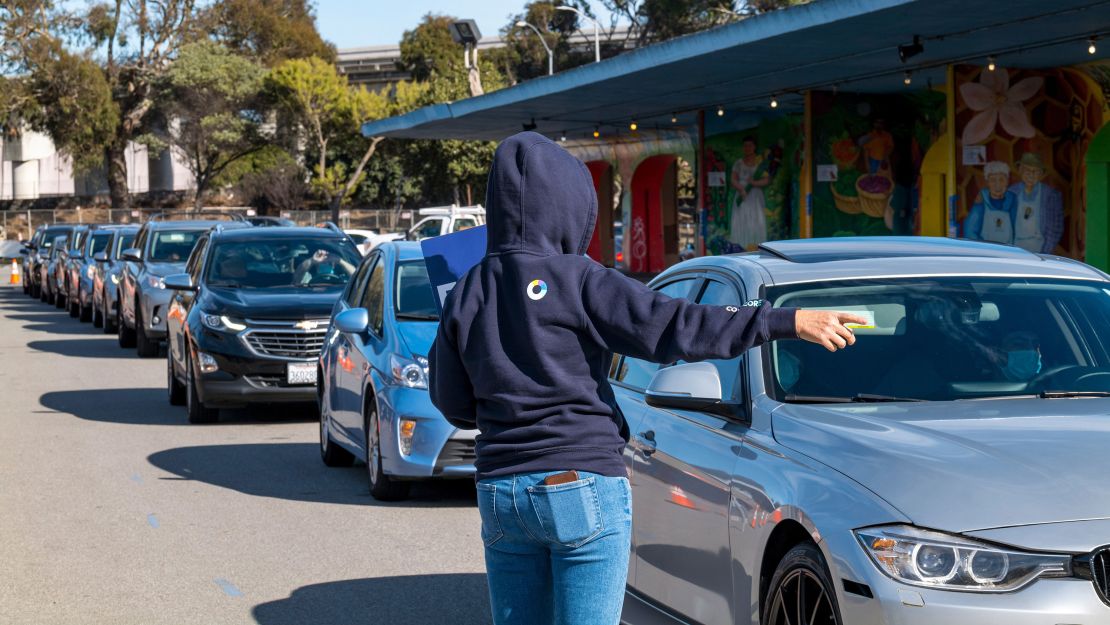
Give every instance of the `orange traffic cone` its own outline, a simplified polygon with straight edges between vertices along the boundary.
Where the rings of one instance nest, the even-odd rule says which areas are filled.
[[[17,260],[13,259],[12,264],[12,268],[10,280],[10,284],[15,285],[21,284],[20,283],[21,276],[20,271],[20,266]]]

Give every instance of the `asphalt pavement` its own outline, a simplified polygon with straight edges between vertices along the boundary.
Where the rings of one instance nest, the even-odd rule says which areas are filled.
[[[165,358],[142,360],[117,346],[116,339],[8,286],[8,266],[0,272],[0,527],[0,625],[128,624],[397,625],[490,623],[474,488],[468,481],[418,486],[409,502],[382,504],[369,497],[364,466],[329,470],[319,459],[316,418],[306,409],[266,408],[224,412],[219,425],[187,425],[183,408],[169,405],[165,396]]]

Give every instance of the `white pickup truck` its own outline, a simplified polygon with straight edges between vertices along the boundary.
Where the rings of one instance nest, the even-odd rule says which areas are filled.
[[[451,206],[421,208],[417,210],[417,221],[406,233],[383,233],[367,238],[367,252],[383,242],[402,239],[417,241],[458,231],[485,224],[485,210],[481,205],[467,207]]]

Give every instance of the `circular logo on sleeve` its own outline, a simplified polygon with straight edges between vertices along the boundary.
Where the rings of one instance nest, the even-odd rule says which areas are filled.
[[[528,297],[533,300],[539,300],[546,296],[548,289],[547,284],[541,280],[537,279],[529,283],[526,290]]]

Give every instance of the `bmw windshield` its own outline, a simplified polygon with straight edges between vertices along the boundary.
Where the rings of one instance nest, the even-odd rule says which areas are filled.
[[[207,273],[208,286],[256,289],[302,287],[343,287],[361,262],[361,255],[349,241],[332,238],[306,239],[275,238],[244,241],[223,241],[215,243]]]
[[[998,278],[939,277],[927,278],[840,281],[771,287],[765,293],[774,306],[849,311],[863,315],[870,323],[855,329],[856,346],[833,354],[816,344],[799,341],[778,341],[764,352],[771,382],[767,391],[781,401],[807,403],[916,400],[938,401],[1035,395],[1045,397],[1079,393],[1093,395],[1110,394],[1110,284],[1097,282]]]

